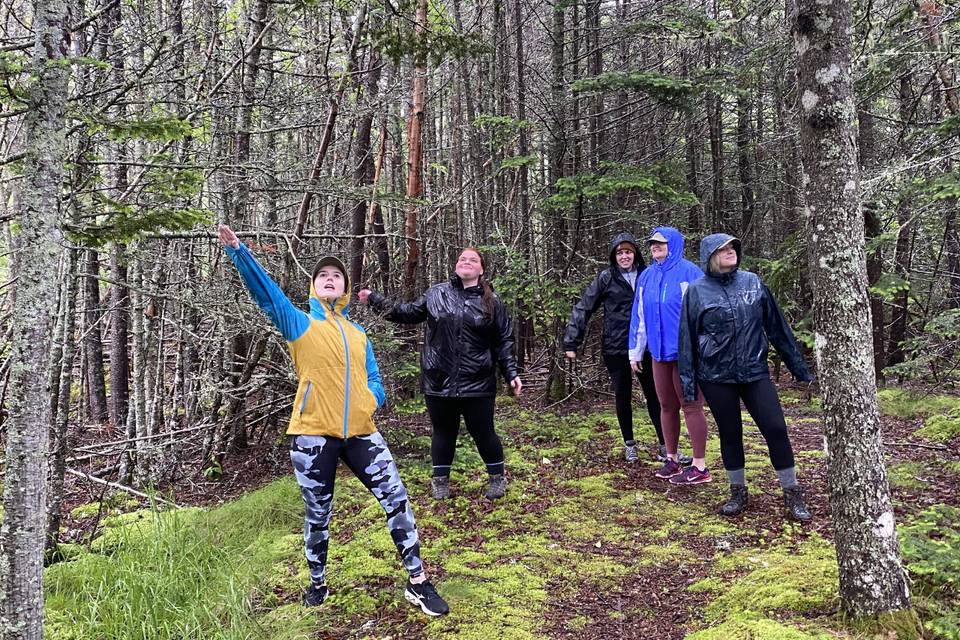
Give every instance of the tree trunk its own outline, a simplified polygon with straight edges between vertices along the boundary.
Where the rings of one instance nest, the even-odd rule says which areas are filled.
[[[110,399],[111,421],[114,427],[122,431],[126,426],[129,398],[129,361],[127,348],[129,335],[130,309],[130,289],[124,284],[127,280],[126,247],[122,245],[115,245],[111,255],[111,277],[114,283],[110,289],[111,321],[110,365],[111,392]]]
[[[877,158],[875,123],[868,106],[858,112],[858,137],[859,165],[862,172],[870,175],[875,169]],[[886,354],[884,314],[884,306],[882,296],[870,293],[870,302],[872,322],[872,337],[875,365],[875,373],[878,383],[882,385],[884,378],[883,370],[886,366]],[[872,202],[863,203],[865,239],[867,243],[881,234],[881,221],[877,211],[877,204]],[[876,284],[882,275],[883,263],[882,253],[879,247],[866,254],[866,267],[868,288]]]
[[[906,337],[909,318],[909,304],[910,294],[909,287],[905,286],[895,297],[893,303],[893,316],[889,336],[887,365],[901,364],[905,359],[904,344]],[[913,213],[910,200],[905,198],[897,206],[898,231],[894,258],[896,274],[909,284],[912,257],[911,238],[912,226],[911,221]],[[899,88],[901,126],[905,129],[901,134],[902,153],[908,153],[904,139],[908,125],[912,117],[912,103],[911,76],[910,72],[906,72],[900,77]]]
[[[751,121],[751,103],[749,97],[741,94],[737,100],[737,145],[741,198],[741,218],[739,222],[737,235],[746,241],[748,236],[751,232],[755,210],[754,171],[750,149],[753,136]]]
[[[411,200],[407,205],[404,230],[406,235],[407,253],[404,270],[403,283],[404,299],[412,300],[416,286],[416,275],[420,260],[420,251],[417,237],[419,204],[411,201],[421,199],[424,192],[422,170],[422,129],[425,116],[425,107],[427,72],[427,64],[426,53],[421,49],[426,40],[427,18],[427,0],[418,0],[416,15],[416,37],[421,44],[415,63],[410,110],[407,131],[408,147],[406,197]]]
[[[35,79],[29,97],[29,108],[24,125],[24,181],[18,219],[20,228],[17,291],[11,314],[10,384],[18,391],[9,398],[9,416],[6,422],[6,465],[3,486],[3,522],[0,528],[0,636],[7,640],[41,640],[43,636],[43,557],[46,527],[48,429],[50,424],[49,358],[53,325],[51,301],[56,299],[57,284],[49,275],[56,272],[62,237],[58,229],[60,205],[58,198],[61,185],[66,142],[65,111],[70,67],[62,62],[66,54],[65,25],[68,13],[66,0],[34,0],[35,43],[30,68]]]
[[[103,358],[103,349],[101,325],[100,290],[99,278],[100,266],[98,252],[94,249],[86,250],[85,272],[90,275],[84,279],[84,341],[87,387],[89,402],[89,419],[97,423],[104,423],[109,419]]]
[[[373,105],[377,96],[381,70],[380,57],[372,53],[370,57],[369,65],[364,84],[364,97],[360,104],[365,104],[365,112],[361,115],[356,137],[357,146],[355,151],[356,163],[353,176],[355,185],[359,191],[366,187],[374,187],[375,165],[371,150],[371,137],[374,115]],[[352,286],[357,287],[361,282],[364,252],[364,235],[366,230],[368,199],[358,196],[353,208],[351,230],[353,237],[350,242],[349,259],[350,281]]]
[[[50,456],[49,490],[48,494],[46,550],[48,554],[53,554],[56,550],[62,516],[61,512],[68,447],[68,431],[73,367],[76,354],[75,331],[76,327],[77,265],[79,261],[79,249],[68,249],[67,265],[61,292],[60,318],[59,322],[60,356],[59,362],[54,362],[52,366],[60,368],[56,387],[51,389],[57,396],[56,408],[52,415]]]
[[[842,610],[854,616],[869,616],[910,607],[908,588],[900,557],[882,447],[871,343],[871,318],[866,286],[866,266],[853,116],[855,112],[850,51],[851,8],[848,0],[832,0],[827,5],[817,0],[798,0],[792,26],[798,57],[797,77],[801,106],[801,142],[807,210],[810,218],[813,279],[815,344],[821,386],[823,390],[828,484],[835,527]]]

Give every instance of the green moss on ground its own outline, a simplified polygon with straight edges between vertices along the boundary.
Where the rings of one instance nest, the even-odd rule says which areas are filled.
[[[715,638],[811,638],[828,637],[829,629],[798,630],[792,627],[786,636],[788,620],[808,612],[832,609],[836,604],[838,583],[835,551],[831,545],[816,535],[798,546],[777,546],[765,551],[748,550],[730,554],[715,564],[714,574],[691,586],[691,590],[715,593],[716,597],[706,608],[704,617],[708,628],[688,637],[700,640],[711,640]],[[724,574],[742,572],[734,578]]]
[[[420,527],[424,561],[451,608],[450,616],[428,620],[402,599],[404,574],[378,504],[345,469],[338,478],[328,568],[331,597],[323,608],[304,609],[299,602],[309,578],[302,548],[302,502],[294,479],[286,478],[219,508],[119,514],[104,519],[105,533],[88,549],[70,548],[69,559],[47,569],[47,636],[56,640],[168,640],[203,637],[216,640],[416,637],[532,640],[604,625],[615,635],[618,624],[628,625],[661,613],[637,603],[599,617],[573,608],[585,591],[617,594],[651,567],[693,562],[704,579],[689,588],[709,601],[702,609],[702,629],[690,629],[692,640],[739,639],[801,640],[866,637],[828,613],[837,607],[837,571],[833,547],[805,527],[784,523],[760,529],[746,521],[724,520],[713,509],[728,494],[724,481],[695,488],[633,489],[636,475],[651,473],[659,464],[649,460],[639,468],[624,469],[619,433],[613,413],[559,416],[510,407],[498,429],[504,438],[511,481],[506,498],[491,504],[482,499],[486,476],[474,444],[464,435],[452,475],[453,499],[439,503],[429,498],[429,439],[396,427],[388,438],[412,453],[398,458]],[[950,639],[949,622],[955,611],[957,565],[935,541],[952,541],[951,512],[943,511],[905,525],[904,559],[918,585],[917,598],[929,631]],[[761,437],[747,435],[747,473],[752,484],[776,484]],[[890,469],[894,487],[922,481],[922,467],[903,462]],[[639,442],[653,442],[653,430],[637,410]],[[710,437],[707,458],[720,475],[718,440]],[[820,465],[821,451],[802,451],[797,459]],[[689,537],[694,536],[708,557],[691,558]],[[599,457],[603,468],[591,469]]]

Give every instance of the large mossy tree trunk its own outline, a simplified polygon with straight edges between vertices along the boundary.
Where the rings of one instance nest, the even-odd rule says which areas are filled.
[[[70,68],[63,63],[66,53],[64,33],[67,10],[66,0],[37,0],[33,3],[35,38],[29,106],[24,128],[24,178],[18,220],[17,290],[11,316],[10,383],[15,392],[10,395],[6,435],[6,453],[3,498],[4,517],[0,533],[0,636],[6,640],[40,640],[43,636],[43,555],[46,538],[47,454],[51,407],[49,365],[53,328],[53,300],[57,299],[58,282],[49,276],[56,273],[62,238],[59,229],[59,198],[66,142],[65,112]]]
[[[816,354],[823,397],[830,501],[835,524],[842,610],[856,617],[877,615],[911,607],[906,577],[901,562],[884,460],[876,395],[870,305],[867,293],[866,265],[854,119],[855,114],[850,51],[851,6],[848,0],[798,0],[792,26],[798,58],[797,77],[801,108],[801,138],[804,192],[811,233]]]

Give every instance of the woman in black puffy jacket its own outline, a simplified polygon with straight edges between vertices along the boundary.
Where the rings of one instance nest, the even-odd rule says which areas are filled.
[[[722,515],[737,515],[746,508],[748,500],[744,469],[745,463],[741,409],[742,401],[767,443],[770,458],[781,485],[788,514],[797,521],[810,519],[796,475],[794,457],[777,391],[770,378],[768,364],[768,346],[771,342],[797,381],[808,381],[812,379],[791,331],[772,294],[755,273],[739,270],[741,256],[740,241],[732,236],[719,233],[703,238],[700,249],[701,266],[706,275],[690,285],[682,303],[678,345],[679,372],[685,400],[694,400],[699,385],[718,427],[722,458],[731,488],[731,499],[719,509]]]
[[[369,289],[360,290],[358,298],[393,322],[404,324],[427,323],[425,343],[421,359],[422,388],[433,428],[431,451],[433,467],[432,490],[435,499],[450,498],[449,478],[462,416],[466,427],[476,443],[489,475],[489,482],[485,497],[491,500],[504,497],[506,488],[503,447],[494,429],[494,415],[497,368],[518,396],[522,387],[513,353],[514,339],[510,315],[485,278],[485,263],[480,252],[471,247],[463,250],[458,257],[454,276],[448,281],[434,285],[412,303],[396,303]]]

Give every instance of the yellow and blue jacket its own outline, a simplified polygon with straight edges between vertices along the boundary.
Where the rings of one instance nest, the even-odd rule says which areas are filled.
[[[347,318],[350,286],[346,275],[345,295],[331,301],[319,299],[311,281],[310,288],[310,314],[297,309],[259,264],[245,245],[241,244],[239,249],[225,247],[255,302],[264,311],[286,340],[297,373],[298,387],[287,431],[288,435],[318,435],[345,438],[373,433],[376,429],[372,415],[385,401],[385,393],[372,347],[363,328]]]

